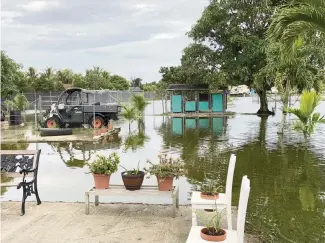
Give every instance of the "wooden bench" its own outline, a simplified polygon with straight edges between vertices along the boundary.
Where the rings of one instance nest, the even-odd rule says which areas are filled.
[[[146,185],[142,185],[141,189],[132,191],[128,190],[125,189],[124,185],[109,185],[109,189],[97,189],[93,188],[86,192],[85,192],[86,214],[89,214],[89,196],[94,194],[95,198],[95,206],[99,206],[99,196],[131,196],[135,198],[137,197],[146,196],[150,197],[155,196],[167,196],[172,198],[173,208],[173,217],[176,217],[176,207],[178,210],[179,206],[179,187],[174,185],[173,190],[169,191],[159,191],[157,186]]]
[[[21,209],[21,216],[25,214],[25,204],[26,198],[32,194],[35,194],[38,206],[42,203],[39,197],[37,186],[37,180],[39,161],[41,150],[1,150],[1,178],[11,178],[13,179],[0,185],[6,187],[17,187],[17,189],[23,188],[23,193]]]

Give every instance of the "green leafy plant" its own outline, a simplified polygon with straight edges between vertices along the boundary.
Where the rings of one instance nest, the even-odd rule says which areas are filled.
[[[215,208],[213,211],[212,216],[207,219],[203,215],[198,212],[197,213],[201,220],[203,221],[206,228],[207,229],[206,234],[216,236],[225,234],[221,228],[221,223],[225,213],[226,212],[224,208],[223,210],[219,212],[218,213],[216,201],[215,203]]]
[[[144,112],[144,111],[146,107],[146,106],[150,103],[146,101],[143,95],[134,95],[132,98],[132,102],[133,106],[137,109],[139,117],[143,116]]]
[[[88,165],[91,173],[96,174],[102,174],[109,175],[117,171],[118,169],[118,164],[120,163],[120,159],[119,155],[115,152],[111,154],[108,157],[100,155],[97,155],[97,159],[93,162],[89,164],[88,162]]]
[[[121,114],[122,114],[122,117],[123,115],[125,119],[129,121],[129,133],[131,130],[131,123],[135,120],[136,120],[138,116],[137,113],[137,108],[133,106],[122,106],[123,110]]]
[[[150,166],[149,168],[144,168],[144,171],[150,175],[155,175],[162,178],[168,177],[172,177],[177,179],[181,176],[187,175],[186,174],[185,168],[184,164],[179,158],[175,159],[171,157],[168,157],[167,154],[163,154],[165,155],[160,155],[158,156],[159,160],[159,164],[155,164],[148,160],[147,162],[148,164],[149,162]]]
[[[140,161],[139,160],[137,167],[138,168],[134,168],[131,170],[126,169],[124,166],[120,165],[125,171],[127,175],[138,175],[140,171],[139,165]]]
[[[213,196],[220,192],[224,190],[224,187],[220,185],[219,184],[216,180],[212,180],[212,179],[205,178],[204,181],[199,184],[200,189],[200,193],[201,192],[209,196]]]
[[[304,90],[302,93],[300,101],[300,107],[298,108],[292,108],[288,109],[288,112],[293,114],[298,117],[299,121],[294,122],[294,129],[303,132],[303,133],[305,137],[309,136],[313,133],[317,123],[325,123],[325,118],[320,113],[316,112],[314,112],[316,108],[319,104],[321,100],[321,94],[318,93],[314,91],[308,91]]]

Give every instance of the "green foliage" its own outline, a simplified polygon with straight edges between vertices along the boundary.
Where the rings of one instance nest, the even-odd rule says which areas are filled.
[[[13,98],[15,99],[11,100],[7,100],[4,102],[7,109],[12,111],[14,110],[18,110],[22,111],[26,109],[29,105],[29,103],[27,99],[23,94],[19,93]]]
[[[146,83],[142,85],[142,87],[143,91],[154,92],[158,90],[158,86],[156,82],[152,82],[150,83]]]
[[[19,92],[20,88],[18,85],[18,80],[21,80],[24,76],[24,75],[21,71],[22,66],[7,56],[4,51],[1,51],[1,97],[4,98],[8,98],[15,94]]]
[[[165,155],[160,155],[158,156],[159,160],[159,164],[154,164],[150,161],[148,159],[147,163],[149,163],[151,167],[147,168],[144,168],[144,171],[150,175],[154,175],[158,176],[162,178],[167,177],[173,177],[177,179],[181,176],[187,175],[186,174],[186,170],[185,172],[184,164],[179,158],[175,159],[171,157],[168,158],[166,153]]]
[[[115,152],[111,154],[108,157],[100,155],[97,155],[97,159],[93,162],[89,164],[88,165],[91,173],[96,174],[101,174],[110,175],[118,170],[118,165],[120,161],[120,159],[119,155]]]
[[[56,71],[49,67],[39,74],[35,68],[31,67],[24,73],[21,70],[22,66],[11,59],[1,50],[1,96],[4,98],[8,98],[19,92],[50,91],[59,91],[64,90],[63,84],[70,84],[76,87],[88,89],[93,89],[124,90],[128,90],[130,86],[130,82],[124,78],[118,75],[110,75],[110,73],[99,67],[93,67],[93,69],[87,69],[85,75],[79,73],[74,73],[69,69],[58,70]]]
[[[131,86],[134,87],[141,87],[141,85],[142,79],[140,78],[131,78]]]
[[[146,101],[143,95],[134,95],[132,98],[132,105],[136,108],[138,112],[138,116],[143,116],[146,106],[150,103]]]
[[[298,108],[292,108],[288,109],[288,112],[293,114],[298,117],[299,121],[296,121],[294,125],[294,129],[303,132],[304,136],[309,136],[314,132],[315,126],[319,123],[325,123],[325,118],[320,113],[314,112],[315,109],[319,104],[321,100],[321,94],[318,93],[314,91],[306,91],[306,90],[302,92],[302,93],[300,101],[300,107]]]
[[[222,220],[226,211],[223,209],[222,211],[218,212],[217,205],[215,201],[215,208],[213,211],[212,215],[209,214],[210,218],[206,219],[200,212],[197,212],[200,219],[204,221],[205,222],[204,224],[207,229],[207,234],[212,235],[220,235],[221,233],[221,226]]]
[[[212,196],[217,194],[224,190],[224,187],[219,184],[215,179],[210,179],[206,177],[205,177],[203,181],[201,182],[193,182],[199,186],[200,193],[201,192],[207,195]]]
[[[290,55],[293,50],[293,43],[301,36],[307,33],[310,36],[315,35],[313,36],[319,35],[320,39],[324,40],[325,28],[325,1],[321,0],[307,0],[303,1],[302,0],[298,1],[293,1],[283,7],[276,12],[273,17],[269,28],[267,33],[269,41],[278,41],[282,42],[285,46],[285,52]]]
[[[139,130],[139,133],[137,134],[130,134],[125,140],[125,144],[124,142],[125,148],[125,150],[131,149],[133,151],[137,150],[139,147],[143,147],[145,142],[149,139],[145,134],[145,133]]]
[[[131,129],[131,123],[138,118],[138,113],[136,107],[132,106],[122,106],[123,110],[121,113],[121,114],[125,119],[129,121],[129,132]]]
[[[124,167],[121,165],[120,165],[125,171],[127,175],[138,175],[140,171],[140,167],[139,166],[140,162],[139,160],[137,167],[132,169],[133,170],[129,170]]]

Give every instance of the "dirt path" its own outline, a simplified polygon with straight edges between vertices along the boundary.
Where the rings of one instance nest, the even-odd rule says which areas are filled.
[[[77,243],[123,243],[127,242],[148,243],[185,243],[191,226],[191,208],[188,206],[180,206],[177,217],[172,219],[172,207],[159,205],[127,204],[100,204],[97,208],[92,204],[90,207],[90,214],[85,216],[85,205],[82,203],[54,203],[44,202],[38,207],[35,202],[26,203],[26,214],[20,217],[20,202],[1,202],[1,242],[10,243],[35,242],[36,243],[68,243],[72,242]],[[245,242],[258,242],[250,236],[246,235]]]

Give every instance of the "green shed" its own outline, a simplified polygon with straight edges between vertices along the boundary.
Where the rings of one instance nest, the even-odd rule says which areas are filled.
[[[186,84],[172,84],[168,86],[167,91],[169,91],[171,99],[171,109],[172,113],[206,113],[217,112],[221,113],[225,111],[227,107],[227,101],[226,92],[222,90],[215,90],[217,91],[210,90],[208,85],[202,84],[198,85]]]

